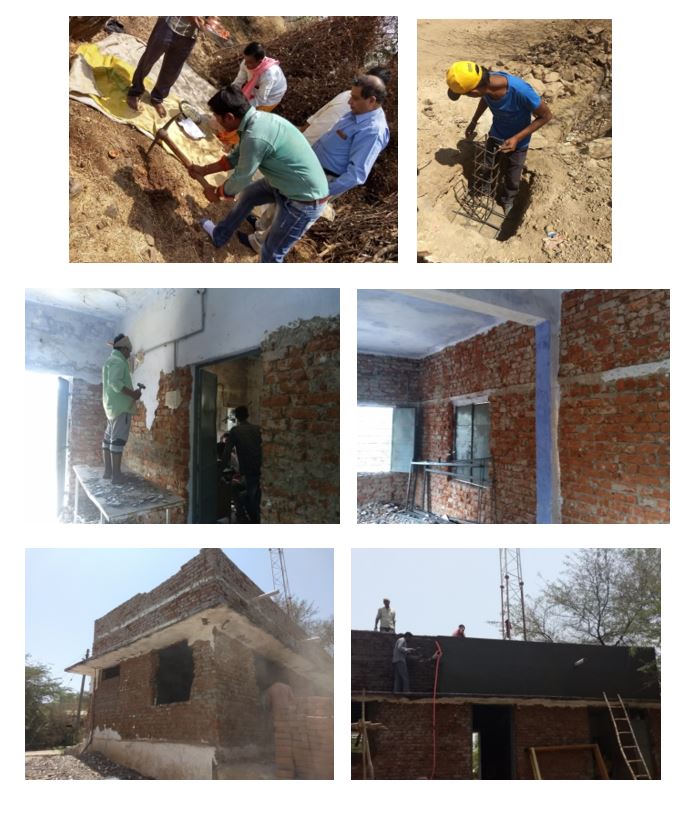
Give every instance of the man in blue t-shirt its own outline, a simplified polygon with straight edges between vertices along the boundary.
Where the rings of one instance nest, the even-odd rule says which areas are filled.
[[[480,99],[477,109],[466,130],[466,137],[472,138],[476,131],[477,122],[488,107],[492,111],[493,121],[488,137],[485,164],[491,167],[499,157],[506,155],[507,159],[504,175],[504,183],[498,199],[506,216],[511,211],[519,186],[531,134],[551,120],[554,115],[531,86],[522,79],[504,72],[494,72],[466,59],[453,64],[447,73],[448,97],[455,101],[462,95]]]

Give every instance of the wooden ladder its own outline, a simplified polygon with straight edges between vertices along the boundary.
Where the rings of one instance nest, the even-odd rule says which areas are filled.
[[[621,696],[617,693],[617,702],[610,701],[604,691],[603,696],[610,714],[621,752],[633,780],[651,780],[652,778],[644,760],[627,711]]]

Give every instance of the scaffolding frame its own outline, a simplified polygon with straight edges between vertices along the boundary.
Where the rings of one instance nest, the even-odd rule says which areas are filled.
[[[502,639],[512,639],[514,624],[511,617],[517,611],[522,629],[523,640],[527,642],[527,633],[525,611],[524,584],[522,570],[520,549],[499,549],[500,557],[500,582]]]
[[[493,494],[492,485],[489,478],[491,458],[462,459],[447,461],[411,461],[406,495],[405,510],[414,511],[418,510],[416,499],[418,476],[422,474],[422,500],[421,511],[431,513],[431,475],[440,475],[477,489],[477,523],[492,522],[486,519],[491,512],[491,503]],[[489,495],[490,509],[484,511],[483,504],[483,497],[485,493]],[[481,477],[473,481],[473,469],[481,469]],[[459,467],[469,472],[469,478],[458,472]]]

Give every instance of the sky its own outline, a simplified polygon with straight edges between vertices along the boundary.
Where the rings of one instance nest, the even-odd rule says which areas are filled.
[[[33,660],[48,665],[53,675],[63,680],[64,685],[78,690],[81,677],[64,673],[64,668],[79,661],[93,644],[93,621],[138,593],[148,592],[176,573],[183,564],[199,553],[199,549],[141,549],[26,549],[26,635],[25,652],[31,654]],[[333,549],[286,549],[284,553],[291,593],[295,597],[313,601],[318,608],[318,616],[324,618],[333,614]],[[224,553],[261,588],[268,592],[273,590],[269,551],[264,548],[223,549]]]
[[[353,549],[351,564],[352,606],[351,620],[353,629],[373,630],[376,613],[384,597],[389,598],[396,613],[396,631],[425,635],[450,635],[459,624],[465,624],[467,636],[482,638],[501,638],[500,629],[487,623],[501,619],[499,548],[478,549]],[[576,549],[521,548],[521,562],[526,595],[539,593],[544,579],[554,579],[563,568],[564,558]]]

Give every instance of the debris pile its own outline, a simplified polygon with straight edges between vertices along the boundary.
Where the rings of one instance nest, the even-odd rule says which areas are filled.
[[[565,141],[581,142],[611,136],[612,62],[611,28],[598,25],[590,25],[583,34],[555,35],[534,45],[517,57],[523,64],[523,76],[548,103],[560,98],[576,96],[579,90],[577,83],[593,86],[586,106],[579,110]]]
[[[84,753],[81,757],[65,755],[43,755],[33,756],[28,752],[25,762],[25,778],[29,780],[50,780],[54,779],[63,780],[100,780],[104,779],[137,780],[149,779],[132,770],[114,763],[97,752]]]
[[[408,510],[396,503],[371,502],[357,507],[357,523],[378,523],[382,524],[389,523],[412,524],[448,524],[457,522],[450,519],[446,516],[439,516],[425,512]]]

